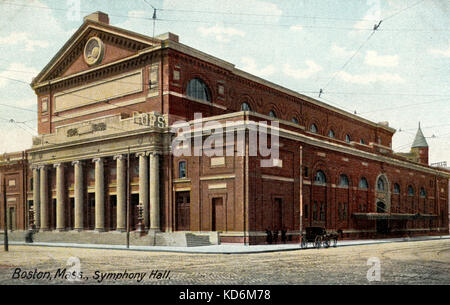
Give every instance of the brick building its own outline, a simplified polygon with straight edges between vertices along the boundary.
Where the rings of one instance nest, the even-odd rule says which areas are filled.
[[[375,123],[239,70],[232,64],[180,43],[176,35],[169,33],[153,38],[111,26],[107,14],[97,12],[86,17],[82,25],[32,82],[38,104],[38,136],[33,139],[33,146],[5,169],[0,162],[1,173],[7,177],[17,177],[17,189],[8,183],[8,206],[13,206],[10,192],[17,192],[15,207],[16,228],[24,230],[32,222],[39,231],[71,231],[124,232],[128,219],[132,229],[157,234],[176,232],[219,232],[219,242],[265,243],[265,230],[287,230],[289,240],[298,240],[300,227],[321,226],[329,230],[342,230],[345,238],[379,237],[424,234],[448,234],[449,171],[428,166],[428,146],[419,127],[416,147],[412,148],[420,157],[414,159],[392,152],[392,137],[395,131],[387,122]],[[229,152],[225,154],[190,156],[174,154],[173,138],[184,139],[192,151],[206,143],[209,136],[217,130],[212,124],[232,125],[233,129],[225,134],[237,139],[231,143],[219,141],[208,147]],[[267,135],[270,149],[278,149],[276,159],[261,153],[252,154],[252,138],[255,134],[259,143]],[[173,129],[173,123],[185,121],[184,128]],[[267,127],[267,133],[252,132],[262,127]],[[262,166],[262,161],[270,161],[272,166]]]

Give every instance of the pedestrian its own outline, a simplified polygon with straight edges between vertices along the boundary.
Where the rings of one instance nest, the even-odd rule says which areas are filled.
[[[266,240],[267,244],[272,244],[272,235],[271,231],[267,228],[266,229]]]
[[[273,242],[276,243],[277,243],[278,235],[278,231],[276,228],[273,233]]]
[[[283,243],[286,243],[286,235],[287,231],[285,227],[281,230],[281,239]]]

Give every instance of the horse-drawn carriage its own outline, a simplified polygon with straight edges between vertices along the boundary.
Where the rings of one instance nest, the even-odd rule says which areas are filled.
[[[336,247],[338,238],[338,232],[334,232],[328,233],[326,232],[325,228],[319,227],[305,227],[306,234],[302,234],[301,239],[301,248],[308,248],[308,243],[312,243],[315,248],[319,248],[322,247],[327,248],[331,246]]]

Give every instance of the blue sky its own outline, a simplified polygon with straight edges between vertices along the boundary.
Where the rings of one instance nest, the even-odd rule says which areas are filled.
[[[109,13],[111,24],[151,36],[153,32],[152,5],[157,8],[156,35],[170,31],[180,36],[180,42],[235,64],[239,68],[285,87],[299,92],[376,122],[385,121],[398,130],[393,139],[393,148],[397,151],[408,151],[420,122],[430,147],[430,162],[446,161],[450,164],[450,0],[347,0],[295,0],[290,1],[230,0],[160,0],[108,1],[104,0],[26,1],[2,0],[0,5],[3,16],[0,22],[0,154],[31,147],[31,134],[36,134],[36,101],[33,90],[26,84],[41,70],[81,24],[83,16],[98,10]],[[373,31],[374,24],[378,24],[382,20],[378,30]],[[320,88],[324,93],[318,98]]]

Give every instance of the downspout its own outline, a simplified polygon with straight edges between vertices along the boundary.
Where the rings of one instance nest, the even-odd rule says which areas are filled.
[[[300,210],[299,226],[300,231],[299,234],[299,241],[300,243],[302,238],[303,224],[303,155],[302,157],[303,152],[303,148],[300,144],[300,180],[299,178],[300,184],[299,190],[300,194],[299,199]]]

